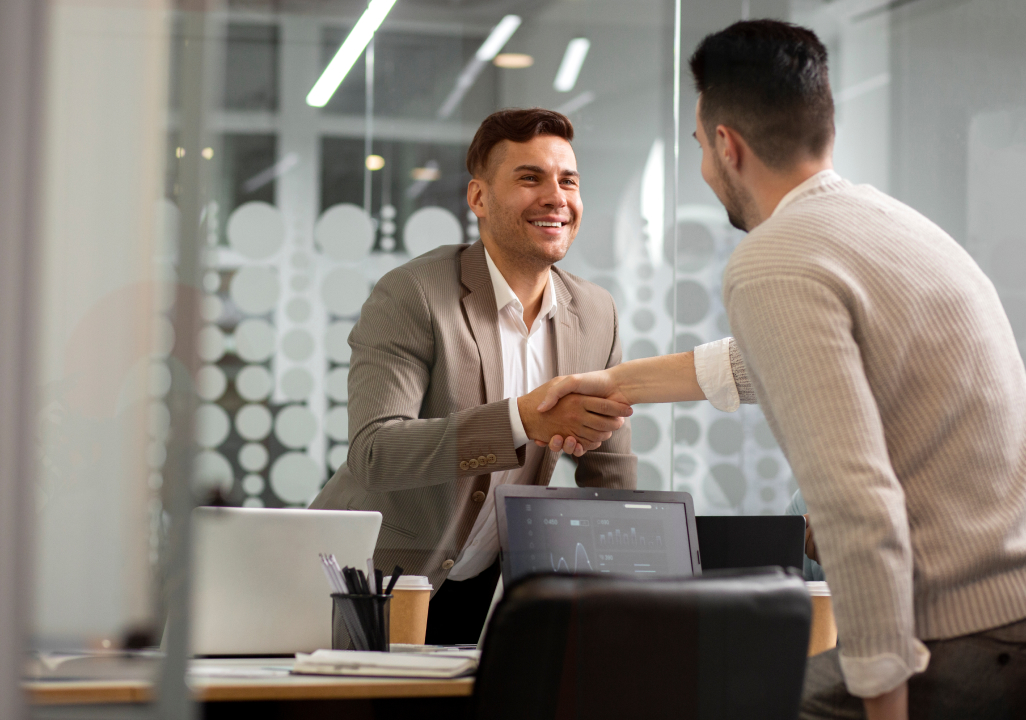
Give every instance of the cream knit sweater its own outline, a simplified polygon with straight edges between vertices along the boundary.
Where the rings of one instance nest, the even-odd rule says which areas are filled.
[[[829,171],[809,180],[782,201],[776,212],[747,236],[733,253],[724,275],[724,303],[759,402],[792,467],[808,505],[821,558],[832,591],[846,682],[851,693],[867,698],[886,691],[926,665],[929,655],[918,639],[942,639],[995,627],[1026,617],[1026,371],[995,288],[971,258],[952,238],[917,212],[868,186],[854,186]]]

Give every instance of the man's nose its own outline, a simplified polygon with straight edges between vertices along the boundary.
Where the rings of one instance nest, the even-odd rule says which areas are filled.
[[[555,181],[545,184],[545,192],[542,198],[542,204],[554,207],[565,207],[567,204],[567,196],[566,191],[556,179]]]

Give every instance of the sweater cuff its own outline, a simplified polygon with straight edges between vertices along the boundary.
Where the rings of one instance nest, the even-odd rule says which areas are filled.
[[[848,691],[854,696],[866,698],[873,698],[892,690],[908,679],[911,675],[922,672],[927,668],[930,657],[929,650],[917,639],[912,639],[914,656],[912,668],[902,657],[894,653],[884,653],[866,658],[839,656],[840,665]]]
[[[697,380],[707,399],[716,409],[727,412],[734,412],[739,408],[740,402],[732,370],[729,350],[731,338],[727,337],[713,342],[697,346],[694,351],[694,358]]]
[[[512,396],[509,400],[509,414],[513,438],[513,447],[518,448],[526,445],[529,439],[527,435],[519,412],[518,403],[518,398]]]

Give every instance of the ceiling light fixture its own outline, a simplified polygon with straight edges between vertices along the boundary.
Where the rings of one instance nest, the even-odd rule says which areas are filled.
[[[493,63],[500,68],[511,69],[520,69],[529,67],[534,64],[534,58],[530,55],[518,53],[501,53],[494,58]]]
[[[492,61],[510,39],[522,22],[521,17],[514,15],[507,15],[496,25],[457,78],[455,86],[437,112],[437,118],[444,120],[450,117],[487,63]]]
[[[584,61],[590,49],[590,41],[586,38],[575,38],[569,42],[554,82],[554,88],[561,92],[569,92],[574,88]]]
[[[383,157],[375,154],[371,154],[366,157],[365,164],[367,168],[372,171],[376,171],[382,169],[385,165],[385,161]]]
[[[372,0],[317,81],[307,96],[306,101],[309,106],[322,107],[326,105],[359,57],[364,51],[376,31],[397,0]]]

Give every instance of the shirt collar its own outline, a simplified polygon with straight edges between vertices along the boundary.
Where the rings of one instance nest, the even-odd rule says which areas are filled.
[[[521,317],[523,313],[523,305],[504,277],[495,265],[486,248],[484,249],[485,255],[495,297],[497,310],[501,311],[506,305],[512,304]],[[552,317],[558,306],[551,269],[549,269],[546,286],[542,296],[541,308],[538,317],[542,319]]]
[[[779,213],[787,206],[794,202],[798,197],[807,192],[818,187],[841,180],[841,176],[832,169],[827,169],[821,171],[810,177],[791,190],[781,199],[771,215],[771,217]]]

